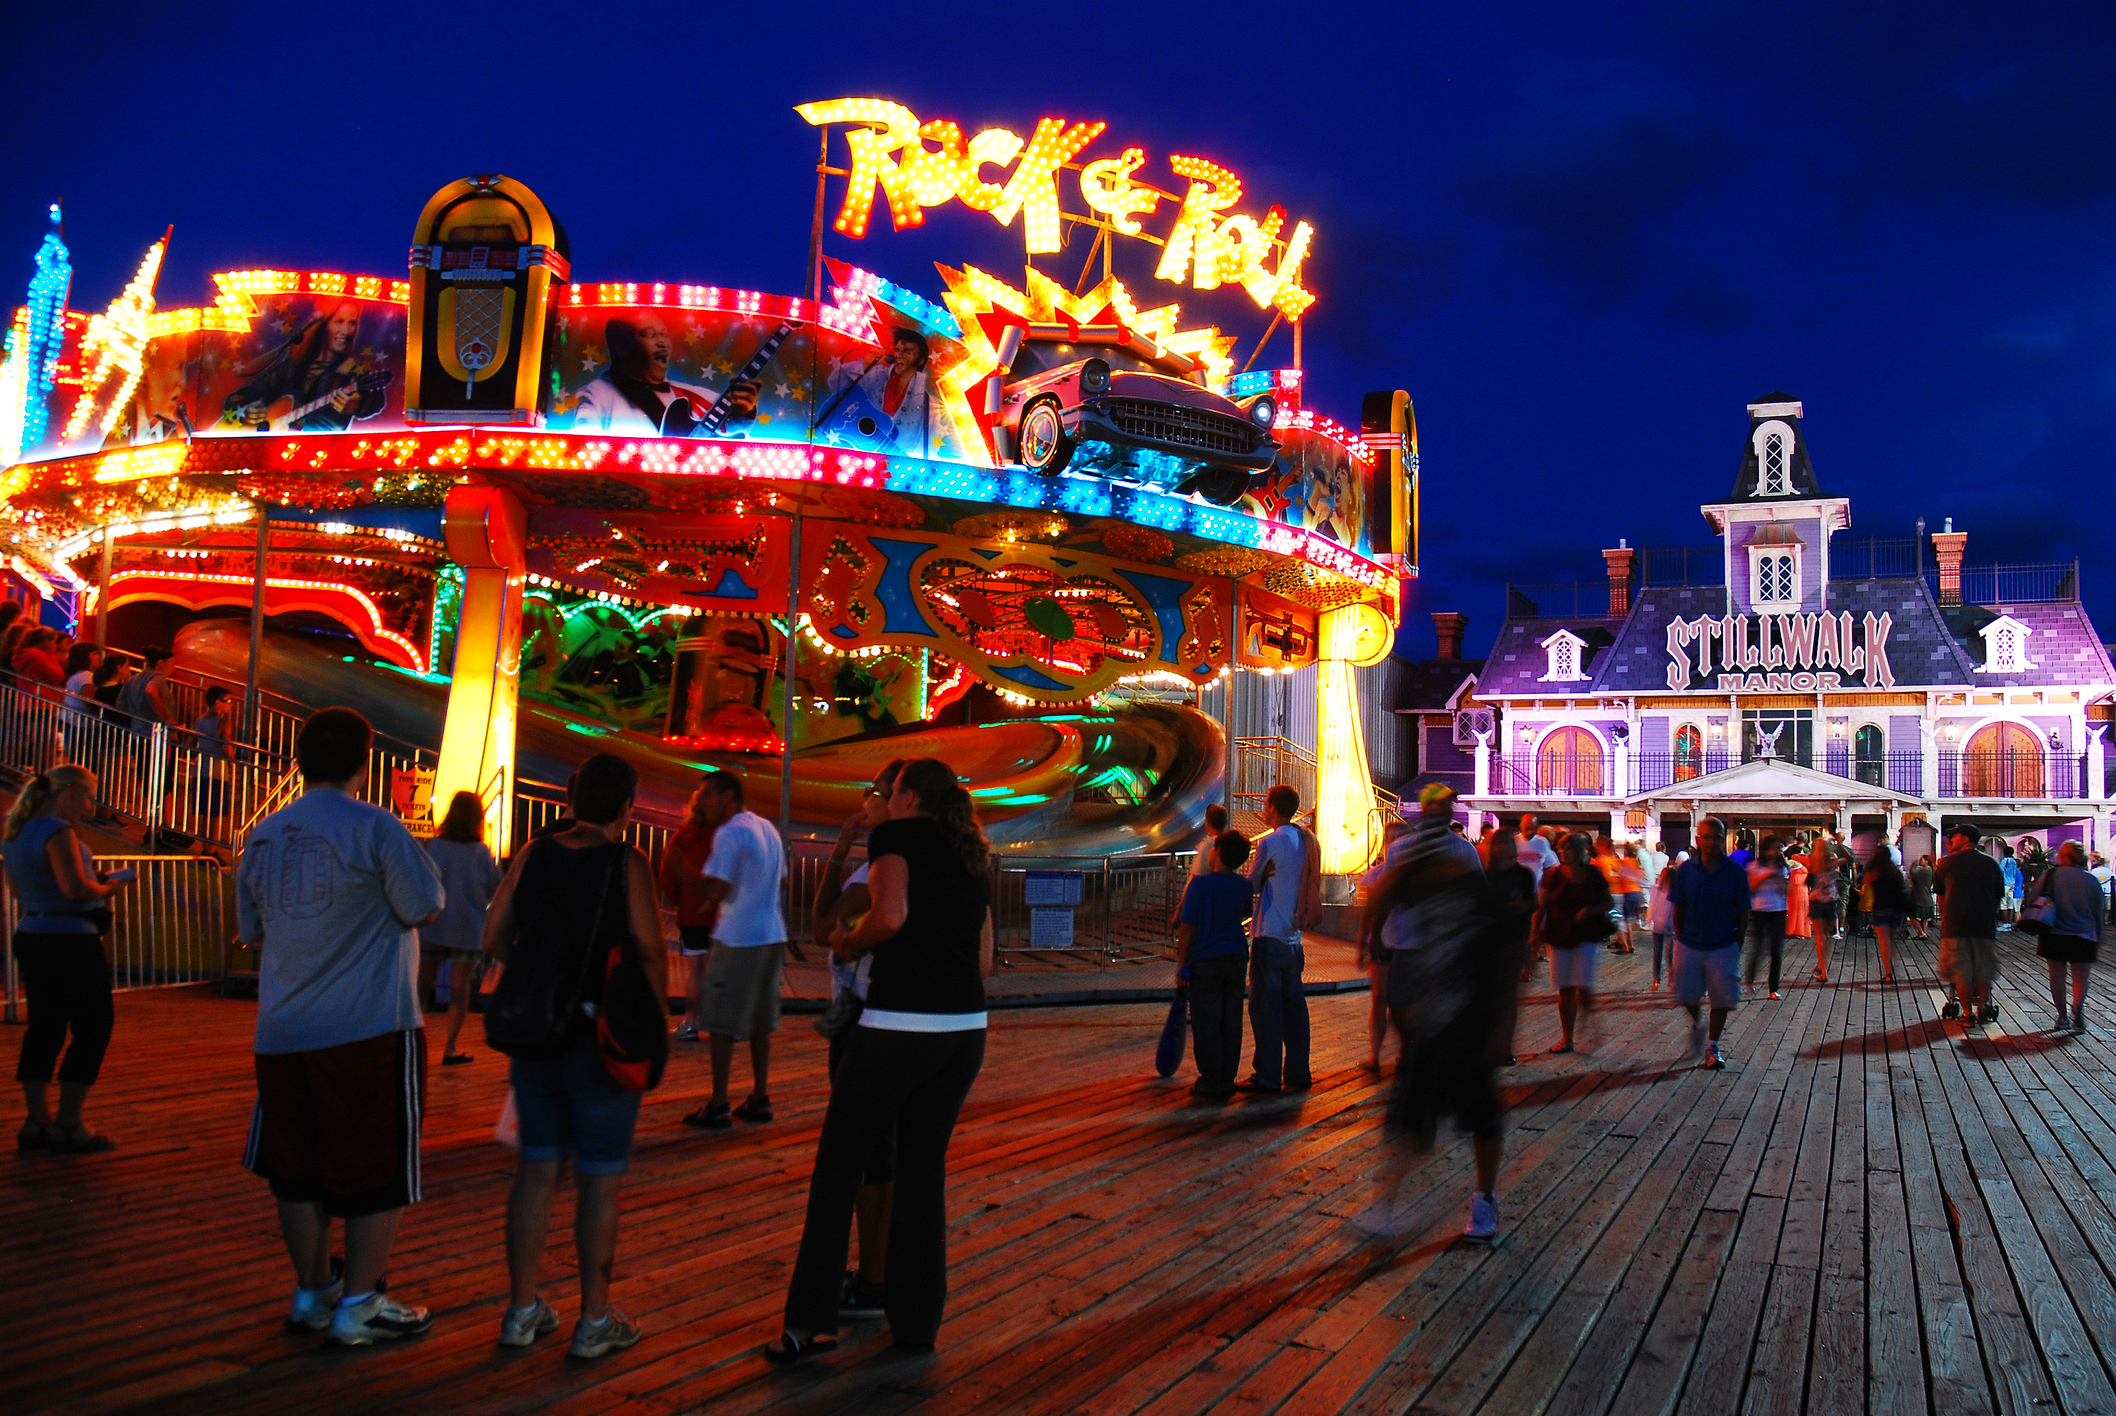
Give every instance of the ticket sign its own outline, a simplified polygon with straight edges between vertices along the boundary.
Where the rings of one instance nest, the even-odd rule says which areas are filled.
[[[1025,872],[1024,901],[1028,906],[1077,906],[1083,901],[1084,883],[1084,872],[1060,870],[1030,870]]]
[[[1067,907],[1038,907],[1032,909],[1029,945],[1031,949],[1068,949],[1074,947],[1074,911]]]

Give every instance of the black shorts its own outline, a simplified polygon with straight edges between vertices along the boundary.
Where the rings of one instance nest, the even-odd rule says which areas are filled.
[[[1400,1060],[1385,1122],[1390,1131],[1408,1138],[1414,1150],[1423,1151],[1433,1146],[1440,1121],[1451,1117],[1460,1130],[1485,1139],[1499,1135],[1505,1107],[1495,1084],[1495,1073],[1487,1037],[1451,1026],[1437,1039],[1410,1047]]]
[[[258,1093],[243,1165],[267,1180],[276,1199],[320,1204],[331,1217],[358,1217],[401,1208],[421,1199],[420,1142],[426,1079],[425,1033],[413,1028],[313,1051],[254,1056]]]

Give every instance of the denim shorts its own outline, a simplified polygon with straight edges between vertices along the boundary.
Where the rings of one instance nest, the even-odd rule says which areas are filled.
[[[1677,942],[1672,976],[1677,1001],[1687,1007],[1697,1006],[1708,998],[1713,1009],[1732,1010],[1740,999],[1739,965],[1740,949],[1736,943],[1714,948],[1699,948]]]
[[[624,1092],[609,1075],[593,1039],[581,1039],[565,1056],[548,1062],[514,1058],[510,1068],[523,1160],[549,1163],[572,1158],[578,1175],[621,1175],[627,1168],[642,1095]]]

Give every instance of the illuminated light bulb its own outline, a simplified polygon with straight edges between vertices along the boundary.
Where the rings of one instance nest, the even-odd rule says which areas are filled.
[[[1203,159],[1171,154],[1169,161],[1172,171],[1191,180],[1155,274],[1157,278],[1180,284],[1188,270],[1196,289],[1214,289],[1220,284],[1219,263],[1214,244],[1214,216],[1239,202],[1243,189],[1239,178],[1226,169]]]
[[[1011,223],[1017,210],[1023,213],[1025,246],[1029,254],[1052,253],[1061,249],[1056,173],[1107,128],[1103,121],[1086,121],[1068,126],[1063,118],[1042,118],[1005,189],[1003,199],[991,212],[1002,225]]]
[[[1298,320],[1314,302],[1314,297],[1300,285],[1300,269],[1312,243],[1313,229],[1304,221],[1297,224],[1289,240],[1275,277],[1276,286],[1272,301],[1290,320]]]
[[[1132,175],[1146,160],[1142,149],[1130,147],[1118,157],[1088,163],[1081,169],[1079,183],[1082,199],[1090,208],[1109,217],[1114,230],[1125,235],[1140,235],[1142,228],[1136,216],[1153,213],[1161,199],[1161,193],[1132,181]]]
[[[895,230],[901,230],[924,224],[913,175],[889,156],[916,142],[920,125],[915,115],[902,105],[880,99],[843,99],[797,105],[796,112],[813,125],[845,124],[852,163],[835,229],[848,236],[863,237],[868,227],[876,185],[881,187],[888,201]]]

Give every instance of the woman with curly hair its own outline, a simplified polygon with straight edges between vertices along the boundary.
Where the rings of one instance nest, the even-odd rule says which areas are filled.
[[[836,1346],[849,1223],[868,1159],[884,1129],[896,1127],[897,1153],[883,1307],[900,1350],[930,1351],[938,1334],[946,1296],[945,1157],[953,1127],[984,1059],[986,1019],[983,979],[991,973],[993,952],[987,843],[973,816],[971,800],[948,764],[927,757],[906,764],[889,799],[889,820],[874,829],[868,845],[870,907],[855,927],[834,923],[826,940],[840,961],[873,955],[865,1004],[834,1080],[811,1179],[803,1235],[790,1286],[781,1336],[763,1350],[774,1363],[791,1363]]]

